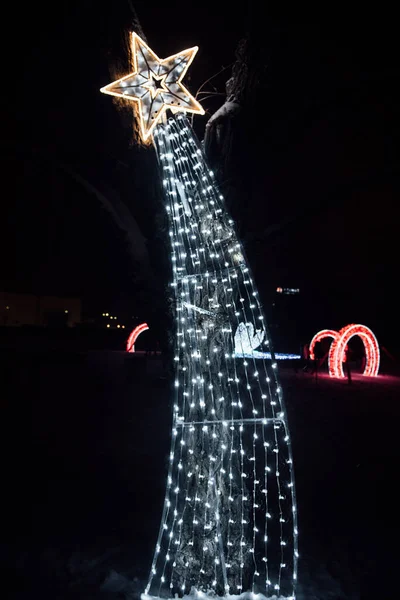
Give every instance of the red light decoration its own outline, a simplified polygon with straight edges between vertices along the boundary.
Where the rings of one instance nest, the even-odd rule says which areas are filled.
[[[135,351],[135,344],[138,337],[141,333],[149,329],[147,323],[144,323],[140,325],[136,326],[129,336],[126,349],[128,353],[134,353]]]
[[[378,375],[380,360],[380,354],[378,342],[372,330],[363,325],[357,324],[352,324],[344,327],[338,332],[334,330],[322,330],[313,337],[310,344],[310,359],[315,360],[314,348],[316,343],[327,337],[332,337],[333,341],[330,347],[328,362],[330,377],[344,378],[343,364],[346,360],[346,352],[350,339],[355,336],[359,336],[363,343],[365,351],[366,361],[363,375],[373,377]]]
[[[332,337],[334,340],[339,334],[338,332],[334,330],[325,329],[320,331],[312,338],[309,349],[310,357],[311,360],[315,360],[315,356],[314,352],[315,344],[319,342],[328,337]]]
[[[377,376],[379,370],[380,358],[379,346],[376,338],[372,331],[367,327],[359,324],[352,324],[345,327],[339,331],[339,336],[333,342],[330,349],[329,355],[330,375],[336,377],[344,377],[343,365],[346,355],[346,347],[351,338],[355,336],[359,336],[364,344],[366,360],[366,363],[363,375],[371,377]]]

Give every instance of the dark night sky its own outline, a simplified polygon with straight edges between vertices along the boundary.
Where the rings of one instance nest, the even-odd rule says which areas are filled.
[[[344,16],[301,9],[282,15],[263,15],[256,2],[252,7],[253,21],[259,22],[259,34],[269,39],[267,63],[268,92],[257,147],[255,200],[243,209],[253,246],[249,250],[261,292],[271,285],[299,286],[303,291],[312,326],[340,327],[354,320],[372,326],[389,345],[397,336],[398,208],[399,176],[399,76],[396,22],[390,14],[361,15],[347,11]],[[81,295],[88,310],[128,310],[135,295],[131,263],[118,230],[100,204],[62,170],[66,163],[103,191],[131,177],[134,191],[137,171],[127,174],[124,165],[132,155],[128,131],[110,98],[99,94],[99,88],[110,81],[110,68],[124,59],[120,38],[130,19],[129,1],[71,1],[54,4],[50,13],[45,4],[11,8],[5,38],[7,56],[11,57],[3,75],[7,90],[1,148],[3,160],[0,289]],[[153,4],[142,0],[134,4],[149,43],[161,57],[197,43],[201,48],[191,70],[190,88],[194,91],[203,80],[234,60],[235,46],[246,31],[249,16],[225,3],[205,2],[193,16],[177,2]],[[131,209],[146,237],[149,225],[143,195],[132,194]],[[294,222],[266,239],[264,231],[292,215],[299,215]]]

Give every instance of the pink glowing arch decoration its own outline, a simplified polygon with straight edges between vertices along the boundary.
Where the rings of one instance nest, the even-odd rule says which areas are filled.
[[[364,344],[366,360],[365,367],[363,375],[373,377],[378,375],[380,360],[380,355],[379,346],[376,338],[371,329],[363,325],[357,324],[352,324],[344,327],[339,332],[332,330],[322,330],[315,335],[311,341],[310,346],[310,359],[315,360],[314,348],[316,343],[327,337],[332,337],[333,339],[329,352],[328,364],[329,366],[329,373],[331,377],[344,378],[343,364],[346,360],[346,352],[350,339],[355,336],[359,336]]]
[[[134,328],[134,329],[128,337],[126,350],[130,353],[134,353],[135,351],[135,344],[138,337],[141,333],[149,329],[147,323],[143,323]]]
[[[372,331],[367,327],[359,324],[351,324],[341,329],[337,338],[334,339],[329,352],[330,375],[334,377],[344,377],[343,365],[346,355],[346,347],[351,338],[355,336],[359,336],[364,344],[366,361],[365,367],[363,375],[371,377],[377,376],[379,370],[380,358],[379,346],[376,338]]]
[[[310,358],[311,360],[315,360],[315,356],[314,352],[315,344],[319,342],[328,337],[332,337],[334,340],[339,334],[338,332],[334,330],[325,329],[320,331],[312,338],[309,348]]]

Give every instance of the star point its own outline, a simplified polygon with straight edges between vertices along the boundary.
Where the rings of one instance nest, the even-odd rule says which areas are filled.
[[[132,52],[134,68],[134,72],[117,80],[101,88],[101,92],[134,101],[137,105],[141,136],[146,141],[152,134],[156,125],[160,123],[166,111],[170,109],[174,112],[183,112],[204,114],[204,110],[183,84],[182,81],[199,47],[190,48],[164,59],[160,59],[136,33],[132,33]]]

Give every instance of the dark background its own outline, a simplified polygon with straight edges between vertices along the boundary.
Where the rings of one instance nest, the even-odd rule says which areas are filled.
[[[2,417],[0,427],[2,497],[0,553],[3,577],[2,597],[13,600],[39,597],[44,600],[138,600],[145,587],[154,550],[165,491],[173,394],[170,379],[164,376],[159,358],[113,352],[39,352],[26,349],[17,353],[0,351],[2,374],[0,381]],[[399,379],[385,375],[370,381],[353,374],[353,385],[318,374],[318,378],[283,367],[280,372],[288,414],[294,455],[299,522],[299,571],[298,600],[397,600],[398,550],[395,543],[399,533],[398,500],[395,487],[398,461]]]
[[[206,2],[195,6],[175,2],[155,4],[142,1],[134,5],[150,45],[161,57],[198,43],[200,49],[187,80],[191,90],[234,59],[238,40],[248,33],[259,70],[243,111],[235,130],[235,181],[224,181],[264,303],[277,350],[298,350],[289,344],[308,341],[318,328],[339,328],[353,321],[372,327],[382,345],[398,354],[399,84],[397,20],[381,2],[370,13],[365,5],[283,5],[278,13],[273,5]],[[104,312],[141,317],[165,332],[167,323],[156,315],[168,301],[143,275],[147,272],[164,286],[169,280],[169,265],[159,231],[157,177],[152,150],[134,146],[130,113],[123,112],[98,89],[128,69],[125,34],[134,17],[128,0],[9,4],[2,12],[2,69],[3,97],[1,144],[0,290],[79,296],[87,317]],[[147,577],[162,507],[170,424],[170,380],[157,359],[133,358],[122,353],[87,352],[96,345],[74,331],[60,351],[62,336],[55,333],[57,352],[49,351],[45,343],[12,349],[2,346],[0,361],[2,510],[0,552],[4,573],[2,598],[55,600],[139,597]],[[371,383],[355,376],[353,385],[283,370],[283,383],[293,441],[300,520],[300,600],[398,600],[397,579],[398,500],[395,487],[399,458],[397,438],[398,381],[385,375]],[[274,292],[276,286],[299,287],[301,294],[282,303]],[[228,69],[215,82],[220,92],[231,73]],[[205,102],[211,114],[224,96]],[[202,135],[207,118],[197,118],[195,128]],[[118,218],[122,213],[131,236],[129,240]]]
[[[234,209],[270,320],[279,324],[290,345],[308,340],[319,327],[339,328],[353,321],[370,325],[383,345],[397,352],[398,193],[399,87],[397,24],[383,4],[371,11],[357,5],[328,7],[285,5],[278,14],[274,6],[255,2],[236,8],[227,3],[205,3],[183,7],[180,3],[135,2],[134,6],[149,43],[161,57],[195,44],[201,47],[188,75],[188,84],[194,92],[205,79],[235,60],[235,47],[246,34],[260,56],[259,85],[252,89],[252,106],[237,137],[236,161],[242,200],[236,201]],[[99,88],[127,70],[126,35],[135,16],[128,0],[109,3],[86,0],[10,7],[3,37],[5,104],[0,148],[3,161],[0,288],[10,291],[76,295],[82,298],[86,315],[115,310],[122,315],[138,312],[149,321],[153,301],[144,293],[123,234],[95,194],[88,192],[80,177],[114,202],[115,194],[128,207],[142,234],[152,270],[167,284],[170,270],[154,241],[157,229],[155,203],[156,175],[152,150],[138,149],[132,142],[131,115],[118,109],[110,98],[99,93]],[[299,287],[302,293],[289,310],[272,307],[276,286]],[[223,95],[204,101],[210,115],[223,101]],[[220,93],[230,75],[229,68],[213,81]],[[200,136],[207,118],[194,120]],[[281,339],[278,330],[275,341],[279,347]],[[287,333],[296,329],[294,339]]]

